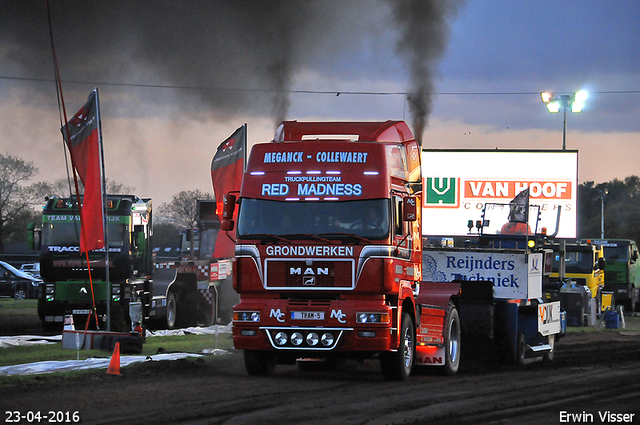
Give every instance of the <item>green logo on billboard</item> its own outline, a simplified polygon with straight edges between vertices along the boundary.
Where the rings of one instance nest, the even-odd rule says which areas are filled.
[[[425,198],[425,204],[428,206],[435,206],[439,205],[444,206],[457,206],[458,202],[458,195],[457,178],[431,177],[426,178]]]

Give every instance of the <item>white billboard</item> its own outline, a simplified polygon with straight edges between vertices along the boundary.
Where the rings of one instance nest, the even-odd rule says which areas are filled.
[[[423,282],[450,282],[454,280],[477,281],[491,281],[493,285],[493,296],[497,299],[529,299],[542,297],[542,278],[543,260],[542,253],[531,253],[527,254],[494,250],[486,250],[471,252],[465,249],[442,249],[425,247],[422,254],[423,272]]]
[[[470,220],[474,223],[483,219],[482,214],[486,204],[507,204],[522,190],[529,188],[530,194],[529,201],[531,206],[529,220],[532,231],[540,232],[542,227],[546,227],[549,234],[555,233],[559,209],[560,219],[557,238],[576,238],[577,228],[578,150],[422,150],[423,201],[423,236],[462,236],[477,233],[477,228],[469,229],[468,224]],[[494,222],[484,224],[497,229],[500,225],[494,215]],[[540,220],[536,220],[539,212]],[[507,221],[507,213],[503,219]]]

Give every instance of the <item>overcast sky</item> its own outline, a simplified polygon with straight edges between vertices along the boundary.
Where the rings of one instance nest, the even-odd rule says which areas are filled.
[[[591,93],[583,112],[567,116],[567,148],[579,150],[579,181],[602,182],[640,173],[640,3],[636,0],[540,0],[533,2],[501,0],[444,1],[440,0],[374,0],[98,1],[51,0],[51,25],[68,116],[83,106],[91,89],[99,87],[107,177],[136,189],[138,196],[152,196],[157,203],[166,202],[179,191],[196,189],[211,192],[210,163],[218,144],[244,123],[248,124],[249,143],[269,141],[281,119],[314,120],[372,120],[405,119],[426,148],[495,149],[561,149],[563,114],[549,114],[540,98],[539,92],[571,93],[584,88]],[[0,0],[0,152],[33,161],[40,171],[35,180],[54,180],[66,176],[45,1]]]

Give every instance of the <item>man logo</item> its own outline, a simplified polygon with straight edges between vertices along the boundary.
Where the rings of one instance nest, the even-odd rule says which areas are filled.
[[[303,279],[303,285],[310,286],[316,285],[315,284],[315,276],[304,276]]]
[[[433,177],[427,177],[424,184],[425,190],[425,207],[433,207],[456,208],[459,206],[459,178]]]

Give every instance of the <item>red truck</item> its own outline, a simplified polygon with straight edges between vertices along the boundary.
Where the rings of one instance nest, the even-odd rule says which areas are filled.
[[[404,121],[370,122],[306,122],[286,121],[280,125],[272,142],[253,145],[239,195],[226,195],[222,230],[236,229],[236,253],[233,265],[233,285],[241,300],[233,308],[233,337],[235,348],[244,350],[245,367],[250,375],[265,375],[273,372],[277,364],[293,364],[301,359],[379,358],[384,378],[391,380],[405,380],[415,365],[439,366],[448,374],[457,373],[460,364],[461,336],[466,326],[474,332],[482,330],[477,323],[490,325],[499,317],[515,313],[508,306],[495,308],[493,287],[475,282],[466,292],[464,281],[423,282],[423,238],[421,232],[421,148]],[[518,339],[518,333],[510,332],[507,339],[511,359],[524,356],[525,342]],[[543,344],[550,352],[552,345],[547,337]],[[230,220],[238,204],[237,222]],[[460,306],[469,313],[461,319]],[[529,315],[535,315],[536,307],[531,306]],[[493,338],[496,333],[491,329],[486,331]]]

